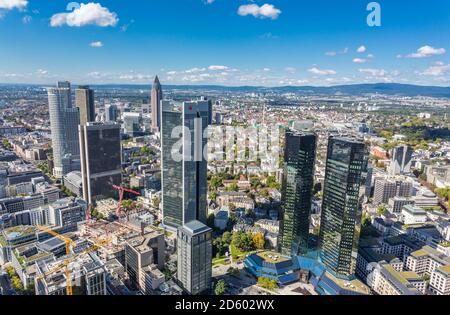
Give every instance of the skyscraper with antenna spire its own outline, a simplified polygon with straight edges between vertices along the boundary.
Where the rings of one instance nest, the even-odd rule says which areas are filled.
[[[159,80],[158,76],[156,76],[152,87],[151,94],[151,110],[152,130],[155,131],[160,131],[161,125],[161,102],[163,98],[162,88]]]

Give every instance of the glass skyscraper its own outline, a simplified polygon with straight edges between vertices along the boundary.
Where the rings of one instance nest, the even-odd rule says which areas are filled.
[[[365,143],[349,138],[329,137],[323,199],[319,240],[320,259],[330,272],[339,277],[351,277],[355,271],[361,225],[361,219],[362,211],[360,199],[361,193],[360,188],[364,188],[365,173],[367,166],[367,149]]]
[[[84,198],[88,204],[94,204],[98,200],[117,197],[117,191],[111,186],[116,185],[120,186],[122,182],[121,145],[120,125],[112,122],[104,123],[99,123],[89,122],[85,125],[80,125],[81,159],[83,187],[83,192]]]
[[[84,125],[88,122],[95,122],[95,110],[94,95],[94,91],[87,86],[79,86],[75,93],[75,100],[76,106],[79,110],[80,116],[80,125]]]
[[[203,293],[209,290],[211,286],[212,268],[212,229],[198,221],[191,221],[178,228],[177,235],[177,279],[184,289],[190,294],[194,295]]]
[[[168,101],[163,101],[162,108],[161,144],[162,154],[162,194],[163,216],[163,222],[165,226],[176,228],[183,224],[183,191],[182,168],[182,160],[178,161],[172,158],[172,150],[177,142],[180,141],[176,138],[172,138],[172,131],[178,126],[182,126],[182,115],[180,111],[176,111]]]
[[[162,175],[163,197],[163,221],[166,226],[176,228],[188,222],[195,220],[205,223],[207,214],[207,161],[203,155],[203,151],[207,144],[208,139],[203,137],[205,130],[211,123],[211,102],[207,100],[187,102],[180,104],[174,104],[178,111],[172,109],[173,105],[168,102],[162,101],[162,124],[161,128],[162,144]]]
[[[314,182],[314,171],[316,151],[317,136],[313,133],[292,131],[286,130],[284,159],[285,163],[284,167],[282,187],[282,201],[283,219],[281,227],[281,254],[290,256],[305,255],[308,250],[309,232],[312,197],[312,193]]]
[[[71,88],[69,82],[58,82],[57,88],[48,88],[48,98],[53,151],[54,165],[53,173],[55,177],[60,178],[74,170],[79,170],[79,164],[75,165],[74,161],[79,159],[79,141],[78,136],[79,114],[78,109],[72,106],[71,95]]]

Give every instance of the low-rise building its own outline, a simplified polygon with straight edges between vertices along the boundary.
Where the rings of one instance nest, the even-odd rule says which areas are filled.
[[[421,249],[410,253],[406,258],[405,263],[405,269],[408,270],[413,271],[421,275],[425,274],[430,275],[437,269],[450,264],[450,258],[431,247],[427,245]]]
[[[427,222],[427,216],[426,211],[425,211],[421,208],[410,205],[407,205],[402,208],[401,216],[402,218],[402,222],[407,225],[423,223]]]
[[[416,272],[398,272],[393,266],[386,262],[383,262],[378,264],[370,276],[368,282],[373,290],[380,295],[421,295],[425,294],[426,286],[426,282]]]
[[[448,264],[448,265],[437,268],[436,270],[432,272],[430,279],[430,283],[429,290],[431,294],[440,295],[450,295],[450,264]]]

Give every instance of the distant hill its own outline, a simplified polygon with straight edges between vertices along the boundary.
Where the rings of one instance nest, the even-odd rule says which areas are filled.
[[[250,86],[238,86],[202,85],[163,85],[163,88],[171,90],[184,90],[193,91],[200,90],[219,91],[224,92],[228,91],[233,92],[264,92],[301,93],[307,95],[348,95],[379,94],[405,96],[418,96],[441,97],[450,98],[450,87],[424,86],[390,83],[379,83],[375,84],[366,84],[344,85],[326,87],[308,86],[290,86],[272,87]],[[101,89],[115,88],[132,89],[149,89],[149,85],[91,85]]]
[[[426,86],[413,85],[393,83],[377,83],[375,84],[365,84],[343,85],[325,87],[311,86],[287,86],[273,87],[251,86],[232,86],[210,85],[163,85],[163,89],[172,90],[197,91],[237,92],[263,92],[300,93],[306,95],[322,95],[326,96],[337,95],[353,95],[358,96],[366,94],[377,94],[407,96],[421,96],[445,98],[450,98],[450,87]],[[91,84],[92,87],[99,90],[115,89],[132,90],[150,90],[150,83],[146,85],[142,84],[138,85],[122,84],[107,84],[99,85]],[[31,86],[51,86],[49,85],[4,84],[0,84],[0,87],[12,87],[21,88]]]

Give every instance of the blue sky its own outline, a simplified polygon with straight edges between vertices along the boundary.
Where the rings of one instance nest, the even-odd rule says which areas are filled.
[[[327,85],[380,82],[393,82],[450,86],[450,1],[440,0],[380,0],[382,25],[378,27],[369,27],[366,22],[368,0],[335,1],[331,0],[266,0],[262,1],[240,0],[171,0],[98,0],[80,2],[81,6],[71,11],[67,10],[68,0],[0,0],[0,83],[52,83],[62,78],[77,83],[150,83],[154,74],[159,74],[163,84],[212,84],[235,85]]]

